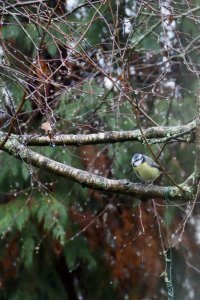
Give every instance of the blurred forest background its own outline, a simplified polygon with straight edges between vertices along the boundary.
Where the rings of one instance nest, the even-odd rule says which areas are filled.
[[[200,63],[200,5],[198,0],[163,0],[157,1],[135,0],[90,0],[47,0],[7,1],[0,1],[0,109],[1,135],[9,138],[11,133],[22,137],[26,135],[47,135],[50,139],[49,146],[26,146],[54,160],[104,177],[139,182],[134,174],[130,164],[133,153],[142,153],[151,156],[146,143],[130,141],[97,145],[59,146],[50,141],[55,136],[65,134],[88,134],[112,131],[127,131],[156,126],[180,126],[192,122],[197,117],[196,102],[198,94]],[[193,210],[192,216],[184,223],[187,214],[193,204],[186,201],[168,204],[164,199],[150,199],[143,203],[136,197],[90,189],[19,160],[5,152],[1,146],[0,159],[0,299],[53,300],[67,299],[72,300],[97,300],[118,299],[122,300],[153,299],[200,299],[200,229],[198,200]],[[169,143],[150,145],[153,151],[178,184],[182,182],[193,172],[195,157],[195,144],[181,138]],[[162,176],[159,185],[172,185],[167,177]],[[136,112],[131,104],[140,109]],[[176,294],[170,297],[170,290]]]

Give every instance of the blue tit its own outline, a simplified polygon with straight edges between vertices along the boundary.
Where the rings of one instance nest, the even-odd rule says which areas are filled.
[[[155,181],[160,175],[162,171],[161,170],[160,166],[154,162],[151,158],[146,156],[142,154],[134,154],[131,162],[133,169],[135,173],[142,181],[151,182]]]

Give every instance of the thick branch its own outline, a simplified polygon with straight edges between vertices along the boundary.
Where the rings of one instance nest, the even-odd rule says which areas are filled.
[[[49,136],[37,136],[27,135],[20,137],[20,141],[27,145],[32,146],[47,146],[51,143],[58,145],[75,145],[77,146],[90,144],[113,143],[129,141],[136,141],[143,142],[143,138],[140,130],[132,130],[134,131],[108,132],[104,132],[93,134],[68,134],[70,135],[61,134],[53,136],[50,141]],[[193,122],[187,125],[177,126],[170,126],[166,127],[162,126],[158,127],[153,127],[143,130],[145,137],[150,140],[149,143],[154,144],[175,141],[186,135],[185,142],[194,142],[194,137],[193,132],[197,123]]]
[[[152,185],[145,185],[128,182],[127,180],[117,180],[109,179],[86,172],[55,161],[44,156],[34,152],[18,142],[17,140],[13,139],[12,140],[8,140],[3,149],[11,155],[16,157],[21,160],[33,166],[50,171],[52,173],[72,180],[82,185],[87,187],[104,191],[113,192],[130,195],[134,195],[140,198],[146,198],[157,197],[169,200],[180,199],[184,197],[181,195],[179,190],[175,187],[164,187]],[[2,142],[3,138],[0,138],[0,142]]]

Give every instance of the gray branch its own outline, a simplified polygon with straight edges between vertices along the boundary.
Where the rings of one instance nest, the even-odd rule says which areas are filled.
[[[41,136],[25,135],[20,138],[20,142],[29,146],[47,146],[51,143],[58,145],[75,145],[77,146],[90,144],[113,143],[129,141],[136,141],[143,142],[143,138],[140,130],[134,130],[130,131],[124,131],[118,132],[114,131],[108,132],[104,132],[93,134],[61,134],[52,136],[51,141],[49,136]],[[187,142],[194,142],[195,137],[194,130],[195,132],[196,123],[192,121],[189,125],[173,126],[166,126],[152,127],[142,131],[150,144],[154,144],[168,142],[179,141],[179,140]],[[16,138],[18,136],[11,135]]]
[[[195,180],[196,184],[200,185],[200,87],[199,89],[198,96],[196,101],[197,111],[196,134],[196,157],[194,170],[195,172]]]
[[[8,140],[4,146],[3,150],[5,151],[26,163],[39,168],[44,169],[52,173],[69,179],[80,184],[84,187],[87,187],[104,191],[108,192],[112,192],[136,196],[140,198],[148,198],[157,197],[162,198],[168,200],[181,199],[185,196],[187,199],[191,199],[192,194],[181,194],[179,189],[171,186],[165,187],[153,185],[146,185],[134,183],[130,182],[126,180],[119,180],[109,179],[78,169],[72,167],[58,162],[48,158],[29,149],[24,145],[23,145],[13,138]],[[4,137],[0,137],[0,143],[2,143]]]

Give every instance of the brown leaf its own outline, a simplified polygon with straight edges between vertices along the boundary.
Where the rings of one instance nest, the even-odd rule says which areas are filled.
[[[42,129],[46,132],[44,133],[47,134],[47,135],[51,133],[52,132],[52,128],[50,123],[48,121],[44,123],[42,123],[41,128]]]
[[[171,24],[174,19],[173,15],[169,15],[168,18],[168,19]]]

